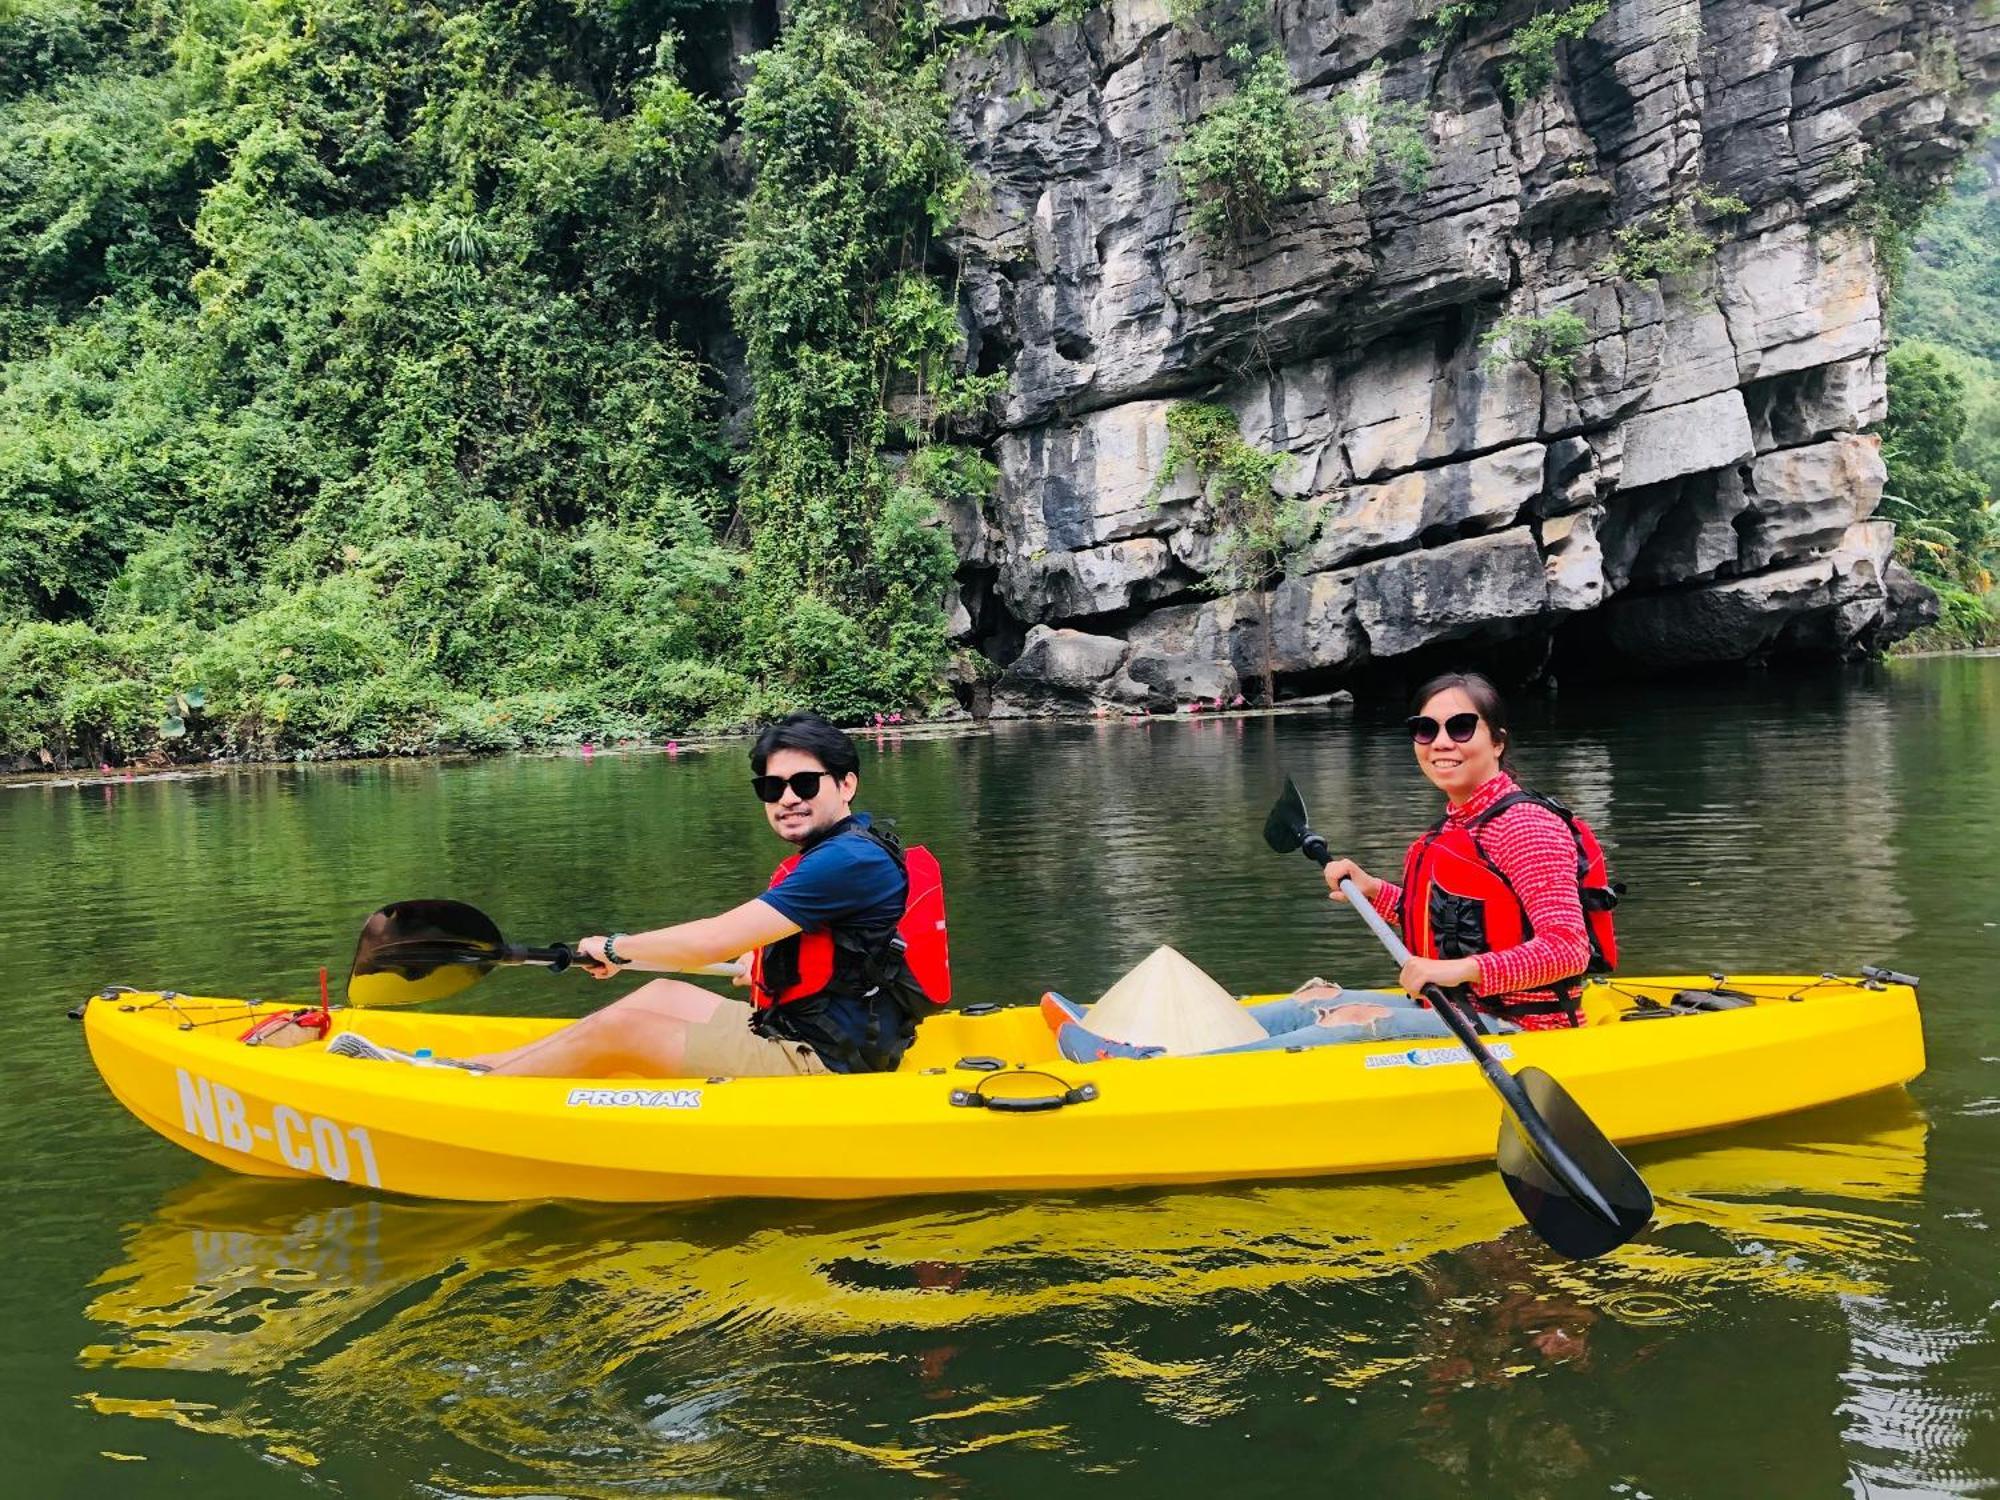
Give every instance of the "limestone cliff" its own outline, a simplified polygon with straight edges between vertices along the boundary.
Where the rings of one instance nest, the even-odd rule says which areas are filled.
[[[2000,68],[2000,28],[1975,7],[1910,0],[1624,0],[1558,53],[1552,86],[1517,103],[1499,83],[1510,35],[1535,9],[1521,0],[1444,36],[1413,0],[1277,0],[1268,28],[1302,94],[1320,100],[1362,83],[1421,112],[1435,163],[1419,193],[1383,180],[1346,204],[1300,193],[1259,234],[1224,245],[1197,233],[1168,156],[1203,110],[1237,86],[1223,41],[1151,0],[1110,3],[962,53],[954,68],[955,126],[982,186],[953,243],[970,349],[980,368],[1013,372],[989,445],[1002,477],[986,508],[950,517],[962,562],[952,627],[1000,667],[995,711],[1255,695],[1267,678],[1281,695],[1430,664],[1445,648],[1667,668],[1799,652],[1856,653],[1902,629],[1925,597],[1891,565],[1877,441],[1865,431],[1884,414],[1882,271],[1869,227],[1886,191],[1946,175],[1982,120],[1978,106]],[[1268,587],[1219,596],[1211,585],[1216,519],[1193,474],[1159,475],[1171,404],[1190,398],[1227,404],[1250,443],[1286,456],[1273,481],[1307,525]],[[1684,273],[1647,281],[1615,269],[1617,232],[1668,233],[1697,194],[1747,205],[1703,226],[1718,246]],[[1482,357],[1481,338],[1504,316],[1544,318],[1563,309],[1586,325],[1567,372]],[[947,0],[947,23],[967,28],[998,12],[992,0]]]

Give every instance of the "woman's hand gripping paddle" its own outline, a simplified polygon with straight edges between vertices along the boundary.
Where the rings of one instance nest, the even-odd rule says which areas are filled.
[[[1527,1066],[1511,1075],[1484,1045],[1457,999],[1434,984],[1423,993],[1467,1051],[1504,1106],[1497,1147],[1498,1165],[1508,1190],[1531,1228],[1556,1251],[1573,1259],[1591,1259],[1624,1244],[1652,1219],[1653,1196],[1632,1165],[1560,1084],[1543,1070]],[[1333,859],[1325,839],[1311,830],[1303,800],[1289,777],[1284,792],[1271,811],[1264,830],[1266,842],[1277,853],[1300,851],[1323,867]],[[1351,879],[1343,879],[1340,890],[1401,967],[1411,956],[1395,931],[1369,903]]]
[[[560,943],[537,949],[507,943],[490,917],[466,903],[436,899],[404,901],[380,909],[369,918],[360,936],[347,985],[348,1002],[356,1007],[405,1005],[445,998],[469,988],[498,965],[539,965],[558,972],[583,961],[572,946]],[[738,977],[741,965],[723,962],[691,971],[699,974]],[[677,972],[636,963],[626,966],[641,972]]]

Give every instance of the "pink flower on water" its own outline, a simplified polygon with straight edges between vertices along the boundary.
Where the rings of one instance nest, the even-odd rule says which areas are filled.
[[[584,757],[588,758],[594,756],[597,748],[595,744],[591,742],[584,742],[581,746],[581,751]]]
[[[899,710],[888,715],[890,724],[901,724],[903,721],[903,715]]]
[[[1243,694],[1239,692],[1232,698],[1231,707],[1242,707],[1246,705],[1246,700]]]
[[[109,774],[114,768],[107,762],[100,762],[100,772]]]
[[[680,752],[680,747],[677,740],[669,740],[665,747],[666,752],[671,755],[676,755]]]

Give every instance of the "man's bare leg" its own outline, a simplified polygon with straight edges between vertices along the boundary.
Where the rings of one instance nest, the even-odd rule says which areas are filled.
[[[465,1059],[486,1066],[494,1076],[599,1077],[621,1072],[643,1077],[681,1076],[687,1024],[707,1021],[723,1001],[717,995],[684,981],[662,978],[649,983],[605,1007],[541,1039],[516,1048]]]

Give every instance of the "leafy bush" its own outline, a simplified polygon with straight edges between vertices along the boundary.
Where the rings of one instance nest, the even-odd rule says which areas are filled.
[[[1501,67],[1503,89],[1517,104],[1546,90],[1555,77],[1555,49],[1559,43],[1580,38],[1609,11],[1609,0],[1581,0],[1565,9],[1540,12],[1512,32],[1508,39],[1509,58]]]
[[[1010,30],[1016,34],[1024,34],[1040,26],[1056,20],[1071,24],[1079,23],[1097,5],[1097,0],[1005,0],[1004,11]]]
[[[1714,254],[1718,243],[1703,227],[1704,221],[1748,213],[1750,207],[1742,199],[1697,188],[1693,192],[1613,233],[1613,250],[1600,270],[1632,282],[1655,286],[1660,278],[1686,275],[1704,265]]]
[[[1489,370],[1498,370],[1517,360],[1540,373],[1569,381],[1575,374],[1575,355],[1589,340],[1589,325],[1568,309],[1558,309],[1544,316],[1505,316],[1481,337],[1480,345],[1484,353],[1482,364]]]
[[[1243,45],[1253,53],[1266,49],[1271,43],[1272,7],[1268,0],[1167,0],[1167,13],[1174,26],[1184,31],[1201,32],[1221,43],[1225,50]]]
[[[1235,412],[1220,404],[1184,402],[1169,407],[1166,420],[1168,441],[1149,497],[1156,500],[1180,472],[1190,469],[1202,484],[1202,499],[1211,509],[1218,541],[1215,565],[1205,582],[1212,591],[1223,594],[1264,585],[1281,566],[1285,557],[1305,541],[1306,523],[1298,507],[1276,494],[1272,483],[1287,457],[1257,448],[1242,438]]]
[[[161,643],[136,637],[104,636],[82,623],[34,622],[13,626],[0,633],[0,742],[17,751],[39,750],[59,764],[77,758],[92,762],[150,745],[157,736],[157,724],[168,698],[149,661]]]
[[[1496,16],[1505,6],[1508,0],[1446,0],[1433,15],[1425,44],[1434,49],[1447,41],[1459,28]]]
[[[1380,68],[1324,105],[1299,99],[1283,54],[1273,52],[1254,58],[1240,45],[1231,49],[1231,58],[1246,71],[1236,91],[1197,121],[1170,158],[1191,207],[1194,230],[1213,239],[1246,239],[1268,230],[1279,204],[1297,195],[1321,195],[1337,203],[1351,201],[1388,166],[1394,166],[1405,191],[1420,191],[1433,161],[1424,137],[1421,111],[1411,104],[1382,101]]]

